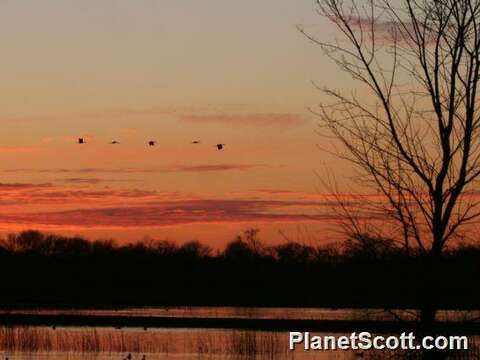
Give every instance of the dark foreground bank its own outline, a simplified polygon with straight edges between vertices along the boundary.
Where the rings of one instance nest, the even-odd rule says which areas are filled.
[[[413,252],[407,253],[388,240],[367,238],[350,240],[339,246],[313,246],[289,242],[276,246],[265,246],[258,240],[256,231],[251,230],[229,243],[223,251],[217,252],[198,242],[191,242],[181,246],[165,241],[147,241],[121,246],[111,241],[88,241],[78,237],[68,238],[31,231],[11,236],[0,242],[0,272],[3,276],[0,282],[0,306],[4,308],[35,307],[69,307],[168,306],[260,306],[309,307],[418,308],[435,298],[435,308],[452,309],[476,309],[480,307],[480,289],[477,282],[480,277],[480,247],[470,246],[447,251],[439,264],[430,264],[426,271],[423,255]],[[435,273],[433,284],[430,280],[427,293],[424,276],[428,271]]]

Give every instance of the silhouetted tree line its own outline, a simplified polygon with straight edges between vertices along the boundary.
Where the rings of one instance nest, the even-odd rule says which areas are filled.
[[[2,277],[0,284],[0,306],[7,307],[64,307],[92,307],[177,305],[284,306],[302,306],[416,308],[423,304],[422,286],[425,274],[423,257],[413,249],[408,254],[392,240],[357,235],[338,245],[316,246],[290,241],[278,245],[268,246],[260,241],[257,230],[252,228],[226,245],[225,249],[215,251],[207,245],[194,241],[179,245],[169,241],[146,240],[131,244],[122,245],[110,240],[90,241],[80,237],[68,237],[31,231],[10,235],[0,242],[0,270]],[[440,308],[476,308],[480,302],[480,292],[476,282],[480,274],[480,246],[472,245],[448,250],[443,255],[435,271],[439,271],[438,282],[433,288]]]

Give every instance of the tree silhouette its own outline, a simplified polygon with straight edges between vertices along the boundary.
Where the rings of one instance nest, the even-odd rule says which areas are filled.
[[[334,153],[354,164],[359,171],[358,183],[376,189],[384,200],[362,204],[361,211],[371,217],[388,217],[392,237],[402,241],[407,250],[414,248],[424,254],[425,264],[423,274],[426,289],[421,296],[421,320],[432,323],[435,319],[434,284],[439,281],[437,267],[443,252],[450,240],[459,236],[466,225],[475,221],[480,214],[475,194],[475,184],[480,174],[480,123],[477,94],[480,71],[480,0],[316,0],[318,12],[336,27],[340,36],[338,40],[326,41],[300,27],[301,32],[322,48],[325,54],[356,81],[358,89],[347,93],[329,88],[319,88],[330,99],[317,110],[312,110],[320,116],[321,122],[341,145],[341,150]]]

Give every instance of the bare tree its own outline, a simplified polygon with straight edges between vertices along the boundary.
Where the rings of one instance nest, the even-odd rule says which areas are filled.
[[[374,203],[376,210],[389,217],[396,237],[409,249],[413,247],[424,255],[426,265],[424,274],[427,285],[440,281],[434,267],[446,246],[480,215],[475,185],[480,173],[480,116],[477,93],[480,71],[480,0],[316,0],[317,11],[337,28],[338,39],[328,41],[301,28],[302,33],[323,49],[324,53],[355,80],[358,86],[349,93],[329,88],[319,88],[331,99],[314,111],[320,116],[322,126],[328,128],[343,148],[336,154],[356,165],[360,172],[357,180],[363,185],[376,188],[384,199]],[[425,298],[420,313],[423,321],[434,321],[436,312],[433,299]]]

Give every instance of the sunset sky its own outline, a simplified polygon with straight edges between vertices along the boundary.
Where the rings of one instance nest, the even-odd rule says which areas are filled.
[[[77,0],[29,2],[5,0],[0,2],[0,42],[2,46],[0,73],[0,117],[3,128],[0,134],[0,229],[2,233],[32,228],[55,232],[81,234],[92,238],[111,237],[127,241],[140,239],[145,236],[182,241],[197,239],[219,247],[244,229],[258,227],[267,241],[282,241],[279,230],[298,240],[325,239],[325,231],[335,219],[329,207],[333,200],[324,195],[321,180],[326,168],[345,174],[341,164],[317,148],[322,139],[316,134],[318,120],[306,109],[322,101],[312,83],[348,88],[350,82],[295,27],[300,25],[326,37],[332,30],[316,13],[312,0],[221,1],[137,0]],[[146,143],[150,138],[158,141],[156,148],[147,148]],[[86,137],[87,144],[80,146],[75,143],[78,137]],[[215,143],[226,143],[225,151],[216,151]],[[114,146],[108,143],[114,139],[122,143]],[[191,140],[200,140],[202,144],[192,145]]]

